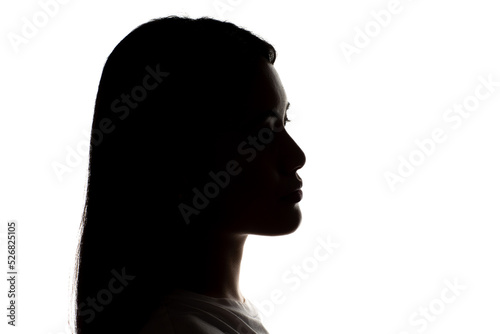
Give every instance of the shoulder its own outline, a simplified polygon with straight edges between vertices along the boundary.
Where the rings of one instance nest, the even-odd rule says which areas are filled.
[[[152,314],[147,322],[140,332],[139,334],[182,334],[186,333],[193,334],[225,334],[210,323],[205,321],[195,314],[180,313],[170,312],[167,308],[161,307]]]
[[[167,310],[163,308],[159,308],[152,314],[142,329],[139,334],[173,334],[177,332],[175,332],[167,311]]]

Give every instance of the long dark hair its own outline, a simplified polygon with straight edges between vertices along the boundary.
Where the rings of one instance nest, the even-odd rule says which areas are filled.
[[[93,120],[86,202],[81,224],[81,234],[76,263],[76,321],[77,333],[138,333],[150,314],[158,305],[160,298],[175,287],[177,262],[187,248],[186,228],[203,220],[206,215],[198,215],[188,226],[178,210],[179,194],[202,182],[219,151],[214,140],[217,134],[237,129],[243,118],[237,111],[247,93],[258,60],[262,57],[273,64],[277,55],[273,46],[248,31],[233,24],[203,17],[198,19],[172,16],[153,20],[138,27],[125,37],[114,49],[106,61],[98,89]]]

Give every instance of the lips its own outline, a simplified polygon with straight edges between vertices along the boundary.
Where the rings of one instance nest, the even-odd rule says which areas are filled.
[[[284,192],[284,195],[279,198],[283,198],[288,196],[298,191],[300,191],[301,196],[302,194],[302,190],[301,192],[302,185],[302,181],[298,182],[300,183],[296,183],[290,187],[288,191]]]
[[[299,202],[302,198],[303,197],[303,193],[302,190],[298,189],[280,198],[280,200],[287,202],[295,203]]]

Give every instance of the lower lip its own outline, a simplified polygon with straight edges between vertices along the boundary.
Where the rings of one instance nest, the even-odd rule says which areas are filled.
[[[303,194],[301,190],[298,190],[286,196],[280,198],[280,200],[291,203],[296,203],[302,200]]]

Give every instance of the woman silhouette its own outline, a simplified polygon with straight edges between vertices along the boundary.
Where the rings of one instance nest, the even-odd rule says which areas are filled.
[[[301,215],[299,205],[302,181],[296,173],[305,163],[305,155],[285,130],[287,97],[274,66],[276,51],[271,45],[249,32],[230,23],[206,18],[194,19],[172,16],[153,20],[136,28],[117,45],[106,61],[98,89],[93,120],[86,202],[82,222],[76,272],[76,325],[78,334],[97,333],[267,333],[253,304],[244,298],[239,288],[239,274],[244,244],[249,234],[274,236],[292,233],[300,225]]]

